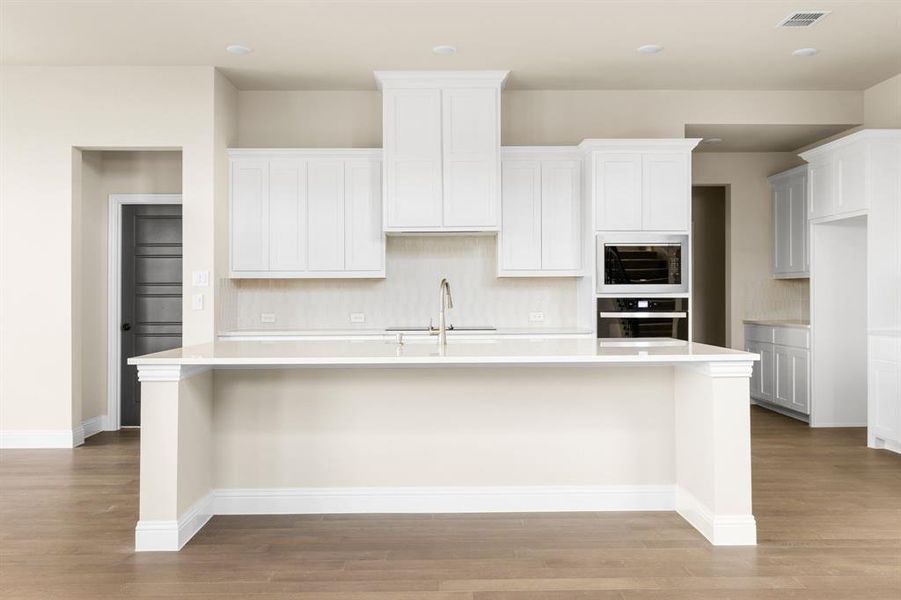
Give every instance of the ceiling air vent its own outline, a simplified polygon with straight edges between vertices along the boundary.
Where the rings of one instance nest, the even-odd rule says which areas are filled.
[[[798,11],[790,15],[777,24],[778,27],[810,27],[817,23],[828,15],[831,11]]]

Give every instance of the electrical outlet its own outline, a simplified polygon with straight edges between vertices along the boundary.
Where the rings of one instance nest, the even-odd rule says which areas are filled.
[[[262,323],[276,323],[276,317],[275,313],[261,313],[260,318]]]
[[[204,309],[204,295],[201,293],[192,295],[192,310],[196,311],[200,311]]]
[[[545,316],[543,312],[529,312],[529,322],[542,322],[545,320]]]
[[[204,270],[202,271],[192,271],[192,285],[195,287],[209,287],[209,271]]]
[[[350,313],[350,323],[365,323],[365,313]]]

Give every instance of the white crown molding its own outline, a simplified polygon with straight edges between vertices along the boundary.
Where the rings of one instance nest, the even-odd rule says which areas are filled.
[[[676,151],[680,150],[689,151],[695,148],[701,142],[701,138],[659,138],[631,139],[607,138],[605,139],[585,139],[578,146],[579,150],[586,153],[593,152],[633,152]]]
[[[751,514],[745,515],[713,515],[708,508],[690,493],[681,487],[676,490],[676,511],[690,524],[709,540],[715,546],[731,546],[756,545],[757,541],[756,530],[756,520]]]
[[[137,365],[139,382],[165,382],[180,381],[209,370],[210,366],[200,365],[146,364]]]
[[[285,514],[390,513],[430,513],[580,511],[614,511],[675,510],[675,491],[673,485],[636,485],[632,486],[537,486],[515,487],[430,487],[370,488],[283,488],[261,489],[221,489],[213,491],[213,514]]]
[[[872,140],[885,140],[901,142],[901,129],[864,129],[816,147],[798,154],[801,158],[809,162],[811,158],[815,158],[820,155],[826,153],[851,145],[858,142]]]
[[[550,158],[573,159],[580,160],[583,158],[583,154],[577,146],[501,146],[501,155],[502,159],[520,159],[533,158],[537,159]]]
[[[196,502],[177,520],[139,521],[135,529],[135,548],[136,552],[149,551],[178,551],[208,522],[212,515],[210,508],[212,504],[212,494],[208,493]]]
[[[767,178],[770,183],[774,183],[801,173],[807,173],[809,166],[805,164],[770,176]]]
[[[230,148],[226,151],[231,158],[243,157],[292,158],[360,158],[381,159],[383,152],[381,148]]]
[[[486,87],[498,89],[502,89],[509,75],[509,70],[394,70],[390,71],[374,71],[379,91],[390,88],[429,88],[440,87],[444,88],[453,87]]]

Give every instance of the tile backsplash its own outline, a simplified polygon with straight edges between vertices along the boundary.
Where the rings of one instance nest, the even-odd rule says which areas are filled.
[[[258,280],[224,279],[219,282],[218,298],[220,330],[379,329],[394,326],[425,326],[431,317],[437,322],[439,280],[448,277],[455,307],[448,311],[449,322],[459,326],[487,325],[502,328],[572,328],[577,326],[577,278],[497,278],[496,273],[496,238],[492,236],[412,236],[387,238],[387,278],[374,280],[314,280],[292,279]],[[530,313],[544,313],[544,322],[530,322]],[[365,314],[364,322],[350,322],[353,313]],[[263,322],[263,313],[276,316],[274,322]]]

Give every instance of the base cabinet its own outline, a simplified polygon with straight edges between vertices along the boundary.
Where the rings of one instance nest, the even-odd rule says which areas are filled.
[[[759,354],[761,359],[754,364],[750,385],[750,397],[765,407],[785,409],[796,415],[810,415],[810,361],[809,338],[807,329],[772,326],[768,325],[745,324],[745,350]]]
[[[876,448],[885,448],[901,454],[901,337],[871,335],[869,341],[868,378],[868,446]]]

